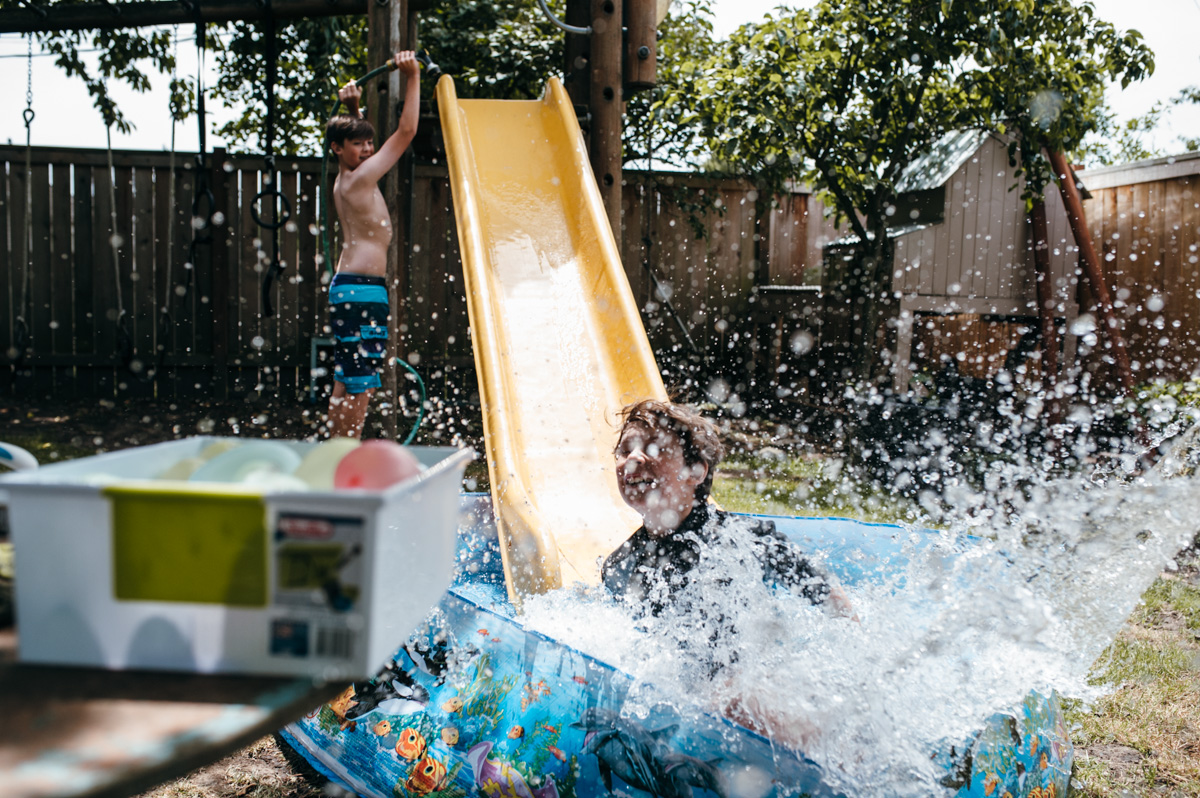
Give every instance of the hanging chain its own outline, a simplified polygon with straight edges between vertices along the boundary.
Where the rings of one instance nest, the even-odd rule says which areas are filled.
[[[111,140],[111,123],[106,125],[107,163],[109,182],[110,221],[111,229],[110,244],[116,289],[118,324],[121,324],[125,317],[125,313],[122,296],[119,257],[119,250],[124,242],[118,231],[118,215],[116,205],[115,178],[115,170]]]
[[[27,87],[26,96],[27,106],[26,113],[32,115],[32,102],[33,98],[32,83],[32,46],[33,36],[31,32],[28,40],[27,59]],[[32,118],[30,118],[26,123],[27,128]]]
[[[32,174],[31,127],[35,114],[32,105],[33,100],[32,83],[33,34],[31,32],[28,39],[27,60],[27,85],[26,98],[27,106],[23,113],[23,117],[26,130],[25,167],[25,229],[22,235],[24,272],[22,282],[20,303],[17,313],[14,341],[18,360],[23,359],[30,341],[30,331],[28,321],[25,317],[28,308],[32,270],[32,251],[33,233],[32,210]]]
[[[176,117],[177,109],[174,97],[175,86],[177,79],[177,66],[179,25],[175,24],[173,36],[173,63],[171,81],[171,96],[169,100],[169,109],[171,122],[170,152],[168,174],[168,207],[173,213],[176,209],[176,178],[175,174],[176,152]],[[161,313],[168,314],[171,304],[171,298],[174,288],[171,278],[174,254],[174,235],[175,225],[172,220],[167,223],[167,243],[166,247],[168,270]],[[159,341],[159,351],[164,350],[165,342]]]
[[[167,265],[163,299],[160,309],[156,341],[157,365],[156,369],[162,366],[167,350],[167,342],[172,334],[173,322],[171,314],[172,298],[175,288],[173,280],[174,264],[174,242],[175,218],[167,217],[166,260]],[[168,188],[168,207],[173,216],[176,211],[176,119],[178,107],[174,97],[176,89],[179,27],[177,23],[173,30],[172,70],[168,105],[171,124],[170,149],[169,163],[167,172]]]

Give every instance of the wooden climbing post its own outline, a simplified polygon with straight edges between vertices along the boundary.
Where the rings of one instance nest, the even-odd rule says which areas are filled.
[[[621,0],[592,0],[592,30],[590,48],[590,102],[591,124],[590,153],[592,166],[619,251],[622,240],[621,215],[622,183],[622,57],[623,45]]]
[[[410,233],[403,225],[411,198],[404,190],[403,176],[409,155],[389,171],[381,182],[380,187],[388,207],[393,236],[387,257],[386,276],[392,322],[387,351],[387,365],[381,377],[383,398],[393,407],[387,415],[372,413],[369,418],[381,425],[384,436],[392,440],[397,436],[398,418],[397,370],[393,358],[403,356],[404,348],[400,346],[403,310],[401,300],[407,286],[403,278]],[[409,0],[392,0],[386,4],[370,3],[368,15],[368,64],[383,64],[397,52],[406,49],[409,29]],[[369,120],[375,128],[378,143],[384,141],[396,130],[399,114],[399,101],[404,95],[403,77],[398,70],[380,76],[367,90],[363,100],[366,105]]]

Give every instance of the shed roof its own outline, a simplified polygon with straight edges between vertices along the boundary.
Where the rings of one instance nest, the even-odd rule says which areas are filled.
[[[931,189],[943,185],[954,173],[982,144],[988,133],[980,130],[966,130],[947,133],[931,146],[929,150],[916,158],[902,172],[896,187],[897,194]]]
[[[934,225],[926,223],[911,223],[900,226],[887,228],[887,238],[895,238],[913,233]],[[826,248],[847,246],[857,244],[860,240],[856,234],[852,233],[827,243]],[[875,236],[870,230],[867,234],[869,240],[874,240]]]

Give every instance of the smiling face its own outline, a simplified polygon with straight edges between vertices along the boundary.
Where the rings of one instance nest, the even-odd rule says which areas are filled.
[[[356,168],[374,153],[374,142],[373,137],[356,137],[354,138],[347,138],[343,143],[333,142],[330,146],[340,165],[351,170]]]
[[[642,517],[647,530],[652,534],[660,535],[674,530],[690,513],[696,501],[696,489],[706,478],[709,469],[704,462],[687,463],[680,439],[670,431],[634,422],[624,427],[615,451],[616,471],[619,489],[623,500]]]

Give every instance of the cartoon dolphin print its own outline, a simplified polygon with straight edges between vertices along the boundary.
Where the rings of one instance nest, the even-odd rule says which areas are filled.
[[[728,798],[721,773],[716,766],[720,759],[705,761],[679,753],[671,753],[662,758],[667,778],[672,790],[663,798],[692,798],[694,786],[714,793],[722,798]]]
[[[435,640],[432,645],[412,638],[403,647],[405,653],[416,669],[435,679],[435,685],[439,686],[443,684],[448,673],[456,667],[464,665],[479,654],[479,650],[469,645],[454,650],[442,640]]]
[[[485,741],[477,744],[468,751],[467,760],[471,767],[477,789],[482,793],[493,798],[559,798],[556,784],[551,776],[546,776],[544,785],[536,789],[531,788],[520,773],[506,762],[487,759],[488,755],[492,749],[492,743]]]
[[[711,790],[724,798],[717,772],[713,765],[672,751],[665,743],[679,730],[676,724],[653,732],[636,722],[619,716],[614,712],[598,708],[590,708],[571,726],[585,731],[583,752],[597,756],[599,772],[606,788],[612,793],[612,774],[616,775],[628,785],[661,798],[690,798],[693,786]]]
[[[345,712],[348,720],[355,720],[376,711],[391,715],[404,715],[413,714],[424,710],[429,701],[429,693],[425,688],[417,683],[393,661],[389,663],[370,681],[354,683],[356,704]]]

